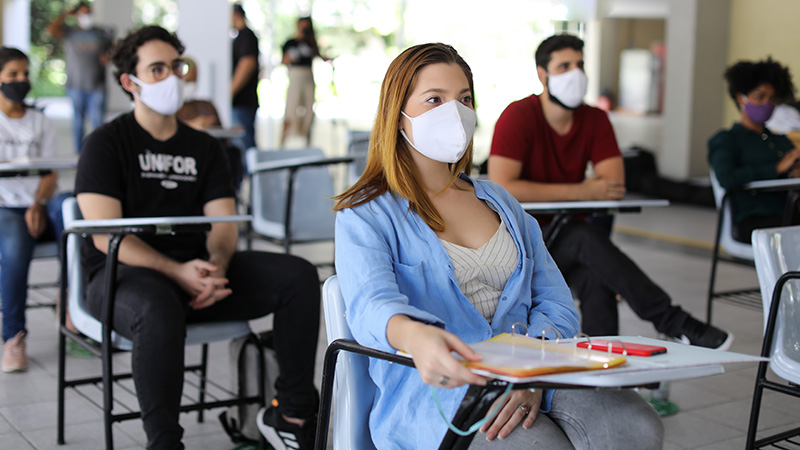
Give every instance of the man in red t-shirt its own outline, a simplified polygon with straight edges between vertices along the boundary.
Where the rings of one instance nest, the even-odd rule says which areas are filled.
[[[534,95],[510,104],[497,121],[489,161],[489,176],[492,181],[501,185],[522,202],[545,201],[616,200],[625,196],[623,161],[613,130],[605,112],[582,103],[587,84],[583,68],[583,41],[573,35],[555,35],[543,41],[536,52],[537,74],[545,89],[541,95]],[[638,316],[653,323],[657,330],[683,342],[710,348],[727,349],[732,341],[732,334],[700,322],[678,306],[671,305],[671,298],[611,242],[606,232],[584,220],[573,220],[562,228],[549,250],[579,300],[582,314],[582,331],[591,335],[618,335],[617,294],[625,298]],[[593,165],[594,175],[588,179],[585,175],[589,161]]]

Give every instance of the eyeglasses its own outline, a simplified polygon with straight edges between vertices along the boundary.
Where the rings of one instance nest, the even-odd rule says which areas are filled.
[[[171,74],[175,74],[177,77],[182,78],[188,74],[189,66],[187,62],[183,60],[176,60],[168,64],[159,62],[151,64],[147,69],[155,80],[156,81],[160,81],[167,78]]]

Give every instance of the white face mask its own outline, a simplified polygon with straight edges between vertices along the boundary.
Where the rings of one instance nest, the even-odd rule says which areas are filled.
[[[89,14],[80,14],[76,16],[76,20],[78,25],[81,29],[86,30],[90,29],[93,25],[93,17]]]
[[[577,68],[561,74],[548,76],[548,88],[549,96],[567,108],[574,109],[580,106],[587,91],[587,78],[583,70]]]
[[[167,116],[175,114],[183,104],[183,81],[173,74],[158,82],[152,83],[144,83],[133,75],[129,75],[132,81],[141,87],[141,91],[137,95],[142,103],[157,113]]]
[[[424,156],[437,161],[448,163],[455,163],[463,156],[472,138],[476,124],[476,115],[474,111],[455,99],[413,118],[401,112],[412,123],[413,143],[402,129],[401,133],[411,146]]]

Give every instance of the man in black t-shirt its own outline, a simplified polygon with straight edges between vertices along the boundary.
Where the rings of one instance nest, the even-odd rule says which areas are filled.
[[[237,145],[244,151],[255,146],[255,123],[256,113],[259,105],[257,96],[258,74],[259,67],[258,62],[259,51],[258,46],[258,39],[254,32],[247,27],[245,14],[241,4],[237,3],[233,5],[233,25],[236,31],[236,35],[233,42],[233,72],[231,86],[233,123],[244,127],[245,135]]]
[[[183,448],[178,415],[182,389],[186,323],[201,321],[251,320],[274,312],[274,343],[280,367],[275,406],[261,412],[261,427],[274,430],[276,436],[291,436],[301,449],[312,447],[318,398],[313,379],[319,320],[319,281],[314,265],[292,255],[236,251],[238,233],[235,223],[215,223],[207,234],[175,236],[125,236],[120,245],[113,330],[132,340],[133,377],[150,449]],[[235,214],[234,191],[223,149],[217,140],[178,121],[174,115],[182,103],[181,88],[186,66],[180,57],[184,47],[175,35],[153,25],[132,32],[116,46],[113,57],[118,82],[134,101],[134,110],[100,127],[87,138],[77,170],[75,191],[82,214],[87,219],[168,216],[222,216]],[[83,241],[82,260],[88,274],[87,301],[90,312],[98,318],[102,305],[107,237],[98,235]]]

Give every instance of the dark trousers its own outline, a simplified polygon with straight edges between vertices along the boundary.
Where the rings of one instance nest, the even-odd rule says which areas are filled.
[[[625,299],[640,318],[652,322],[657,330],[670,336],[677,335],[688,314],[678,306],[673,306],[668,295],[642,272],[637,265],[614,245],[603,231],[588,223],[576,221],[564,226],[549,250],[570,287],[579,299],[582,316],[582,332],[591,335],[616,335],[619,331],[616,295],[618,294]]]
[[[179,408],[183,384],[184,348],[186,323],[255,319],[274,312],[274,344],[281,373],[276,382],[277,398],[281,412],[290,417],[308,418],[317,412],[318,398],[313,381],[320,315],[320,288],[316,268],[305,260],[289,255],[260,252],[238,252],[233,257],[226,275],[233,294],[206,309],[193,310],[188,307],[189,295],[165,275],[150,269],[119,265],[114,315],[114,331],[133,341],[132,370],[149,449],[180,449],[183,430],[178,423]],[[102,270],[92,276],[87,288],[87,298],[91,314],[98,318],[101,310],[104,275]]]
[[[757,229],[779,227],[784,226],[784,219],[783,215],[774,215],[766,216],[752,215],[744,218],[741,222],[734,224],[732,232],[733,238],[737,241],[751,245],[752,232]],[[800,214],[795,213],[789,223],[789,225],[796,225],[800,224]]]

